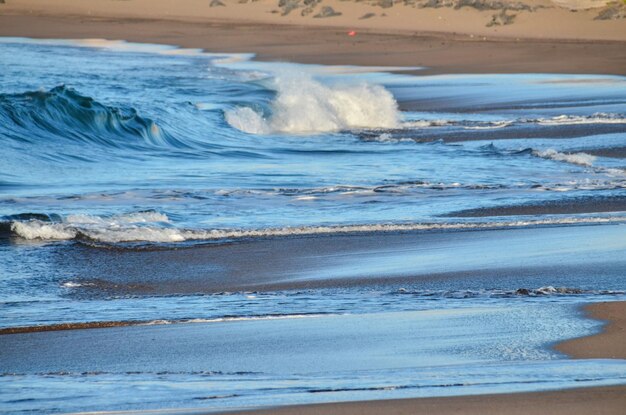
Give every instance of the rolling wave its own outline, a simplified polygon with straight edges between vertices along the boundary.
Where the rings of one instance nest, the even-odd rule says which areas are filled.
[[[62,85],[47,91],[43,90],[14,94],[0,94],[0,123],[12,139],[26,142],[48,144],[54,139],[81,143],[96,144],[101,146],[115,148],[170,146],[179,148],[187,146],[163,130],[152,119],[141,117],[134,108],[113,107],[103,104],[88,96],[82,95],[72,88]]]

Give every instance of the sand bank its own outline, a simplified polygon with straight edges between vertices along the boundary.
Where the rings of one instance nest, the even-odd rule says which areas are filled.
[[[299,8],[284,16],[273,12],[278,2],[261,0],[247,4],[229,2],[223,7],[210,7],[210,1],[184,0],[175,4],[163,0],[151,1],[69,0],[49,1],[11,0],[0,6],[0,36],[13,36],[43,38],[102,38],[168,44],[205,49],[212,52],[255,52],[258,59],[265,60],[324,64],[429,67],[419,73],[573,73],[624,74],[626,66],[626,19],[594,20],[598,10],[572,12],[547,2],[528,2],[536,11],[519,11],[514,24],[486,27],[485,23],[496,10],[477,10],[471,7],[414,8],[397,4],[390,8],[343,1],[328,2],[343,15],[327,18],[302,17]],[[375,17],[364,19],[358,18],[373,12]],[[349,31],[355,31],[357,35],[349,36]]]

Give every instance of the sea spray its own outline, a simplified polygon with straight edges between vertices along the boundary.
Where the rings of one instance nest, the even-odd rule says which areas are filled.
[[[399,116],[398,105],[391,93],[381,86],[362,82],[357,84],[326,84],[306,74],[287,72],[283,72],[274,78],[271,86],[276,92],[275,98],[270,104],[268,117],[250,107],[240,106],[225,111],[225,119],[232,127],[245,132],[255,134],[284,133],[318,133],[363,128],[396,128],[399,124]]]

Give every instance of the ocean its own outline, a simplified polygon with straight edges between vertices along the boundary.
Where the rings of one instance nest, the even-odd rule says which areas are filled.
[[[283,404],[527,391],[626,383],[626,362],[619,360],[572,360],[551,349],[559,341],[598,332],[602,323],[583,318],[581,303],[626,299],[626,164],[620,154],[626,147],[626,77],[552,74],[420,75],[420,68],[339,67],[256,61],[248,54],[217,54],[168,46],[97,40],[46,40],[0,38],[0,333],[0,413],[136,410],[163,408],[205,408],[209,410]]]

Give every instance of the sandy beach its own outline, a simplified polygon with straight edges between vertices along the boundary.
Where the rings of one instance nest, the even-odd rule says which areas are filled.
[[[42,38],[101,38],[177,45],[190,48],[202,48],[212,52],[256,53],[257,59],[333,65],[348,65],[428,67],[420,74],[453,73],[517,73],[528,72],[551,73],[622,74],[626,66],[626,24],[624,19],[594,20],[600,9],[572,11],[557,7],[549,1],[527,1],[523,3],[536,11],[521,11],[519,18],[509,25],[485,27],[492,15],[502,10],[477,10],[472,7],[415,8],[396,4],[389,9],[355,2],[325,1],[319,8],[328,4],[343,14],[327,18],[302,17],[300,8],[283,17],[281,10],[275,13],[277,1],[227,2],[226,6],[210,7],[208,1],[188,0],[178,2],[175,10],[165,1],[134,0],[130,1],[93,1],[65,0],[54,2],[12,0],[0,5],[0,36],[20,36]],[[375,17],[364,19],[358,17],[374,12]],[[355,37],[347,34],[352,31],[356,32]]]
[[[185,406],[114,412],[138,414],[373,414],[544,415],[622,414],[626,405],[626,387],[619,383],[622,359],[626,359],[626,302],[608,300],[583,306],[587,321],[571,315],[577,296],[623,296],[624,226],[618,214],[626,211],[626,198],[610,192],[623,188],[624,124],[620,117],[584,113],[585,104],[619,112],[624,98],[559,94],[541,100],[522,94],[543,81],[549,91],[598,85],[618,92],[626,72],[626,4],[590,0],[528,0],[505,2],[482,0],[382,1],[166,0],[0,0],[0,36],[46,39],[101,39],[171,45],[217,53],[253,53],[256,61],[377,67],[411,75],[492,74],[583,74],[589,77],[520,82],[520,97],[509,104],[469,94],[461,99],[447,97],[445,83],[439,100],[409,92],[397,99],[398,110],[463,114],[497,110],[522,112],[527,104],[538,116],[517,119],[501,130],[495,121],[441,129],[416,129],[390,128],[388,133],[365,130],[353,133],[361,145],[393,137],[395,145],[407,138],[422,146],[493,143],[464,149],[460,157],[510,162],[512,177],[526,174],[526,163],[552,162],[540,178],[511,191],[531,196],[499,204],[497,180],[471,185],[405,179],[354,188],[331,183],[319,190],[306,182],[302,195],[287,178],[293,171],[266,173],[278,181],[269,188],[288,202],[274,202],[261,185],[247,193],[216,192],[246,216],[251,205],[268,202],[267,212],[283,204],[299,207],[330,195],[327,207],[355,196],[355,205],[376,205],[384,192],[412,195],[411,208],[457,191],[476,191],[493,202],[476,208],[454,199],[434,221],[419,225],[329,226],[334,210],[321,217],[322,225],[277,227],[270,224],[260,235],[235,229],[221,239],[181,238],[204,230],[177,229],[174,221],[183,216],[143,209],[144,190],[159,180],[150,175],[108,195],[89,182],[84,211],[101,196],[105,207],[115,206],[117,195],[129,196],[120,216],[107,214],[58,223],[25,196],[7,202],[33,204],[0,226],[0,247],[9,253],[8,269],[27,258],[20,275],[42,274],[37,286],[53,286],[54,295],[33,291],[32,297],[53,304],[49,315],[29,314],[18,277],[8,282],[11,325],[0,327],[0,374],[30,387],[29,376],[45,385],[47,394],[69,381],[78,389],[86,378],[103,387],[127,383],[129,400],[163,379],[183,391]],[[162,139],[166,129],[132,108],[109,106],[59,85],[53,91],[2,95],[8,104],[59,99],[73,104],[90,134],[101,133],[88,122],[105,117],[113,127],[130,119],[138,122],[129,128],[105,130],[105,139],[130,133]],[[412,372],[403,374],[404,387],[379,386],[419,357],[442,352],[450,352],[480,383],[469,396],[421,397]],[[592,332],[604,324],[600,333],[559,343],[523,368],[524,359],[559,334],[559,319],[542,327],[551,334],[543,337],[529,323],[543,306],[567,316],[566,332]],[[194,156],[175,163],[234,154],[255,162],[260,172],[277,159],[274,154],[221,147],[233,137],[225,135],[205,153],[174,139],[171,154],[183,148]],[[523,140],[581,140],[580,147],[552,153],[531,148],[495,148],[493,142]],[[465,387],[468,377],[450,385],[442,374],[458,375],[443,357],[431,374],[427,359],[415,372],[435,376],[431,388]],[[189,203],[188,212],[213,196],[174,189],[171,193],[155,191],[155,203]],[[343,377],[321,377],[338,368],[351,373],[374,368],[384,374],[337,390],[324,388],[324,382],[342,385]],[[251,403],[266,383],[274,382],[297,398],[279,406]],[[161,231],[173,239],[112,239],[97,239],[110,230],[124,232],[129,222],[131,232],[145,229],[135,223],[166,225],[147,230],[160,238]],[[481,394],[481,387],[490,387],[490,373],[503,379],[515,372],[512,389],[521,393]],[[279,142],[276,153],[307,159],[333,152],[314,143],[311,148],[291,150]],[[244,409],[207,409],[200,405],[244,396]],[[584,107],[579,114],[551,117],[549,110],[564,103]],[[52,190],[37,201],[57,207],[69,199],[82,203],[81,195],[51,197]],[[533,364],[544,373],[557,373],[546,391],[533,374]],[[508,346],[516,330],[532,339],[534,345]],[[581,141],[595,135],[614,140],[599,149]],[[432,159],[437,168],[437,149],[423,148],[415,160]],[[578,382],[597,381],[605,369],[611,371],[599,386],[572,388]],[[476,349],[493,355],[472,355],[460,346],[464,335]],[[206,119],[202,102],[177,99]],[[19,188],[19,174],[0,183],[0,190]],[[195,171],[228,172],[231,161]],[[579,371],[579,361],[594,367],[596,380]],[[573,189],[590,192],[568,199],[559,192]],[[228,214],[216,215],[217,229],[227,228]],[[80,313],[67,320],[66,304],[75,304]],[[219,126],[226,127],[223,107],[204,105],[219,110]],[[374,152],[359,165],[377,165]],[[117,142],[96,154],[112,155]],[[141,154],[134,159],[139,166],[151,162]],[[94,107],[102,111],[94,116],[79,111]],[[208,187],[206,176],[191,185]],[[564,180],[560,168],[579,180]],[[483,357],[492,372],[480,372]],[[70,177],[88,172],[71,167]],[[262,195],[246,206],[248,194]],[[223,391],[198,396],[201,389]],[[151,318],[166,309],[168,318]],[[45,152],[42,160],[60,161]],[[106,399],[106,392],[86,400]],[[461,301],[478,299],[471,308]],[[126,70],[132,75],[143,62]],[[81,160],[82,154],[59,159]],[[501,305],[511,299],[511,311]],[[402,388],[418,391],[405,396]],[[592,156],[604,159],[599,167]]]

